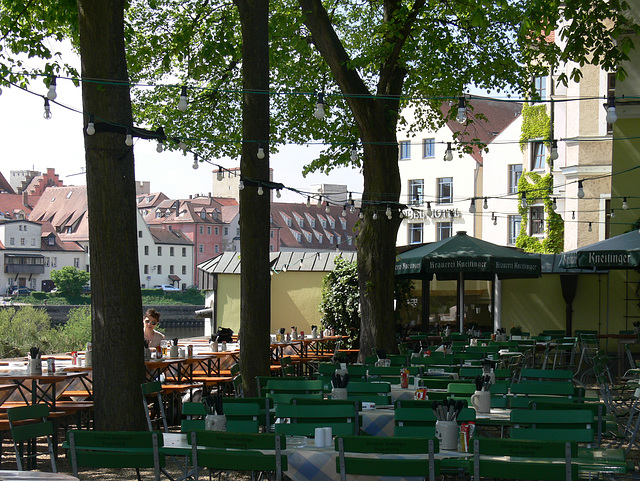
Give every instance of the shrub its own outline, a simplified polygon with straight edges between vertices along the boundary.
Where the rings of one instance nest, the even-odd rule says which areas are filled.
[[[53,270],[51,273],[51,278],[56,285],[57,289],[67,297],[78,297],[82,295],[84,286],[90,281],[90,274],[71,266],[66,266],[59,270]]]

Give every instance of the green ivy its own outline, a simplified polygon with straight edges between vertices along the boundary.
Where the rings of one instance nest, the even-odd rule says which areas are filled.
[[[518,183],[518,209],[522,220],[519,234],[516,241],[516,246],[528,252],[547,253],[559,253],[564,251],[564,222],[561,216],[553,210],[553,200],[551,196],[553,189],[553,177],[550,173],[543,177],[534,172],[524,172]],[[522,151],[532,139],[548,139],[550,131],[550,119],[546,111],[545,105],[532,105],[524,104],[522,112],[522,126],[520,140],[520,146]],[[545,232],[545,237],[542,241],[535,237],[527,235],[529,209],[522,207],[522,193],[526,193],[528,203],[537,203],[541,200],[544,206],[546,223]],[[546,163],[550,162],[549,156]],[[547,148],[551,147],[547,143]]]

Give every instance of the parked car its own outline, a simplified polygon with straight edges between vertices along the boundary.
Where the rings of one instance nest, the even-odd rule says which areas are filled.
[[[166,292],[178,292],[182,290],[172,285],[156,285],[155,284],[154,289],[161,289]]]
[[[14,296],[27,296],[31,294],[31,293],[36,291],[35,290],[27,287],[22,286],[20,287],[14,287],[9,295]]]

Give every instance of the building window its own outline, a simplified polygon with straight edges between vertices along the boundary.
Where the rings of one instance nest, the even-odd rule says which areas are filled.
[[[51,257],[51,267],[57,267],[57,257]]]
[[[443,178],[437,178],[437,204],[451,204],[453,201],[453,184],[452,177],[447,177]]]
[[[270,238],[273,239],[274,237],[274,231],[272,230],[270,230]]]
[[[512,215],[508,217],[508,223],[509,227],[508,238],[508,245],[515,245],[520,231],[521,225],[521,215]]]
[[[220,245],[216,244],[214,246],[214,251],[215,253],[219,253],[219,246]]]
[[[148,274],[149,272],[149,267],[148,265],[144,265],[144,274]]]
[[[20,244],[21,246],[25,246],[26,245],[26,241],[25,238],[20,238]]]
[[[452,237],[452,222],[448,221],[449,222],[437,222],[437,239],[438,241],[446,239]]]
[[[518,186],[519,180],[522,175],[522,164],[511,164],[508,166],[509,170],[508,174],[509,176],[509,193],[513,194],[518,192]]]
[[[410,151],[411,145],[410,141],[400,141],[399,143],[400,157],[401,160],[405,160],[410,159],[411,153]]]
[[[174,256],[174,247],[170,247],[169,250],[169,254],[170,256]]]
[[[414,244],[423,243],[423,223],[412,223],[408,225],[409,231],[409,243]]]
[[[186,266],[183,265],[182,268],[182,274],[185,275],[186,275],[187,271],[186,273]]]
[[[611,97],[611,96],[615,97],[615,73],[608,73],[607,76],[607,99]],[[607,123],[607,134],[612,134],[613,132],[613,124]]]
[[[269,246],[269,250],[272,251],[274,251],[274,247],[271,243]]]
[[[546,161],[546,148],[543,142],[533,142],[532,145],[532,155],[531,170],[544,170]]]
[[[212,232],[211,227],[212,226],[207,226],[207,234],[210,235],[211,235]]]
[[[158,274],[162,274],[162,265],[157,265],[157,272]]]
[[[162,256],[162,248],[163,247],[159,246],[157,248],[157,254],[158,256]]]
[[[182,249],[182,257],[186,257],[187,255],[187,250],[184,246]]]
[[[80,264],[80,258],[74,258],[74,266],[75,268],[79,268]]]
[[[204,232],[204,228],[201,224],[199,227],[199,234],[201,234],[201,236]]]
[[[216,226],[214,229],[214,233],[216,236],[219,235],[219,227]]]
[[[15,238],[13,237],[11,237],[9,243],[11,245],[15,245]]]
[[[418,205],[423,203],[424,186],[424,179],[418,179],[416,180],[409,180],[409,203],[414,205]]]
[[[534,206],[530,208],[530,229],[531,235],[540,235],[544,233],[544,206]]]
[[[144,246],[144,255],[149,255],[149,246]]]
[[[540,77],[534,77],[534,87],[537,94],[540,100],[547,100],[547,79],[545,75]]]
[[[229,235],[229,229],[228,227],[224,227],[224,234],[225,236]]]
[[[169,272],[172,276],[174,273],[174,265],[170,265],[170,272]]]
[[[142,238],[143,234],[142,236],[142,231],[138,231],[138,234],[139,238]]]
[[[203,244],[199,244],[198,248],[199,252],[200,253],[204,253],[204,246]]]
[[[428,139],[423,139],[423,158],[431,158],[435,156],[435,140],[434,138],[430,138]]]
[[[35,246],[36,244],[36,240],[37,239],[33,238],[31,240],[31,246]]]

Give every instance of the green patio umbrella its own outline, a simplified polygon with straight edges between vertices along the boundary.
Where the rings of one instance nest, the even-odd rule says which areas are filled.
[[[561,254],[560,267],[569,268],[625,269],[636,268],[640,266],[640,231],[634,229],[633,231],[623,234],[586,246]]]
[[[514,278],[541,277],[541,265],[540,256],[521,252],[512,248],[501,246],[469,236],[463,231],[459,231],[456,235],[438,242],[427,244],[399,254],[396,261],[395,274],[402,277],[430,280],[435,273],[438,279],[453,280],[458,280],[458,301],[457,310],[461,331],[463,330],[464,310],[464,280],[494,280],[496,275],[500,279]]]

